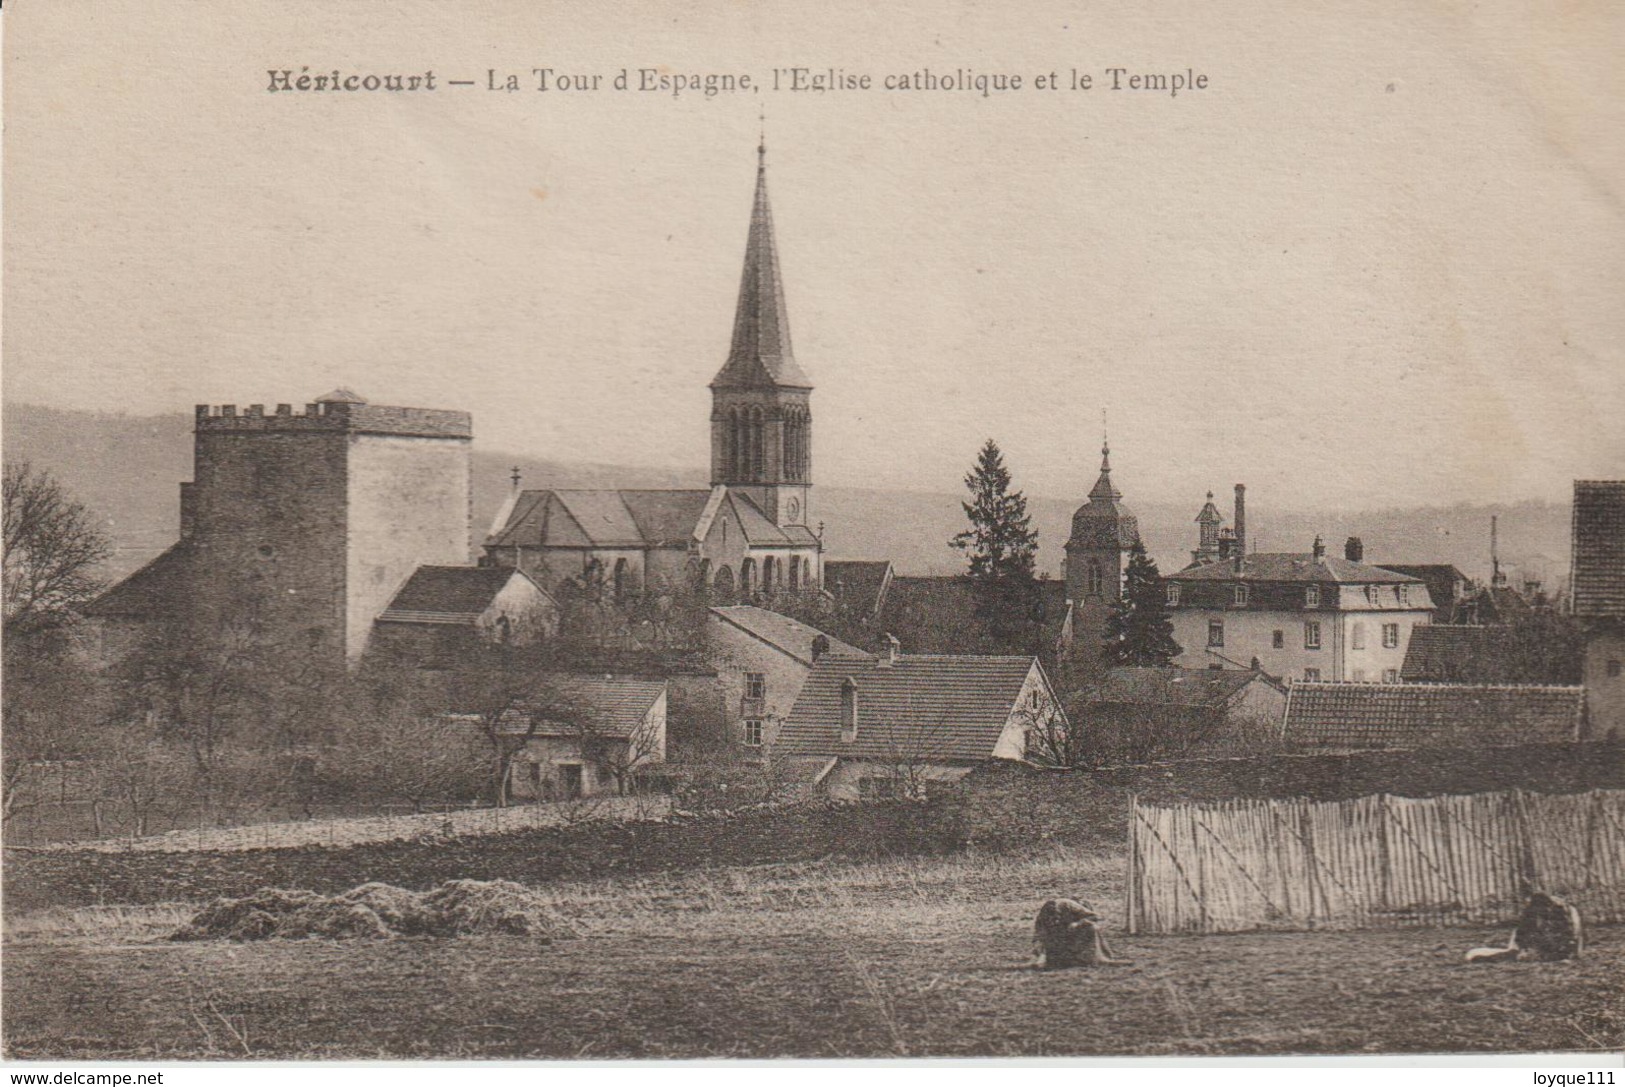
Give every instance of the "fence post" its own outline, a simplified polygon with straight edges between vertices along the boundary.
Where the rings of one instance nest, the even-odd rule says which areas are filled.
[[[1128,934],[1137,934],[1136,882],[1138,877],[1137,847],[1137,796],[1131,792],[1128,797],[1128,815],[1127,828],[1128,836],[1126,894],[1126,922],[1125,927]]]

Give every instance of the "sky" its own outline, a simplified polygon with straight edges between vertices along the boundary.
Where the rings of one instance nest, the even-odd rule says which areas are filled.
[[[5,37],[3,394],[20,402],[141,414],[190,410],[193,403],[301,403],[342,384],[377,402],[471,410],[480,446],[558,459],[678,468],[707,464],[709,381],[726,357],[765,110],[769,180],[796,356],[814,381],[814,480],[841,485],[951,491],[991,436],[1028,493],[1081,498],[1095,479],[1105,410],[1119,485],[1146,500],[1193,501],[1238,481],[1282,506],[1354,508],[1567,498],[1573,478],[1625,477],[1625,75],[1615,61],[1625,19],[1617,6],[1585,3],[1135,4],[907,2],[886,6],[704,0],[679,6],[499,2],[216,5],[65,0],[8,10]],[[1022,92],[861,91],[700,94],[535,92],[531,68],[612,76],[624,67],[753,75],[798,65],[872,75],[965,69],[1022,74]],[[267,68],[438,73],[434,94],[270,94]],[[1207,89],[1170,94],[1107,90],[1105,69],[1206,75]],[[1091,73],[1092,91],[1033,89],[1033,75]],[[524,75],[524,92],[486,91],[487,69]]]

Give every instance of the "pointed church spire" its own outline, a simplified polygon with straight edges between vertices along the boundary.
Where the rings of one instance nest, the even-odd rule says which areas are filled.
[[[1087,496],[1092,500],[1109,500],[1114,501],[1122,497],[1121,492],[1117,491],[1111,480],[1111,470],[1109,458],[1109,437],[1106,427],[1106,414],[1104,408],[1102,412],[1103,435],[1102,450],[1102,461],[1099,478]]]
[[[758,173],[730,351],[727,362],[712,382],[712,387],[765,385],[811,389],[812,384],[794,360],[766,182],[765,128],[758,145]]]

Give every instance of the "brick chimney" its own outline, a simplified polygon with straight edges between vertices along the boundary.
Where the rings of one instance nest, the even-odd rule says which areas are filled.
[[[890,633],[885,634],[887,645],[885,653],[878,660],[878,666],[882,668],[891,668],[895,666],[900,656],[900,641]]]
[[[1238,571],[1246,554],[1246,523],[1245,500],[1245,484],[1237,483],[1234,489],[1234,532],[1235,540],[1233,548]]]
[[[1349,536],[1345,544],[1345,558],[1351,562],[1363,562],[1363,542],[1360,536]]]
[[[1324,542],[1321,536],[1317,535],[1314,540],[1312,549],[1312,553],[1314,562],[1319,563],[1323,561],[1325,556],[1325,547]]]

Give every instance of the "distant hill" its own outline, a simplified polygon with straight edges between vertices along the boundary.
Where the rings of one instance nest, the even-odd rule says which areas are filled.
[[[108,576],[121,577],[159,553],[177,537],[179,482],[192,478],[190,415],[133,416],[6,403],[3,412],[3,452],[5,459],[28,459],[54,473],[101,521],[118,546]],[[1248,505],[1249,534],[1259,551],[1308,551],[1317,532],[1336,555],[1349,534],[1363,537],[1367,560],[1416,563],[1449,562],[1476,578],[1489,573],[1489,517],[1498,514],[1504,566],[1556,587],[1567,574],[1570,518],[1567,494],[1548,502],[1354,511],[1289,510],[1269,507],[1255,494]],[[833,558],[891,558],[900,573],[952,573],[963,568],[963,558],[945,542],[965,524],[958,495],[819,485],[814,492],[813,518],[824,523],[826,547]],[[510,485],[509,470],[517,465],[525,487],[699,487],[707,485],[703,468],[688,472],[550,460],[475,448],[475,546]],[[1126,503],[1138,517],[1143,540],[1165,571],[1182,567],[1194,542],[1198,501],[1172,503],[1135,496],[1132,480],[1122,479]],[[1041,541],[1041,570],[1059,577],[1063,543],[1081,496],[1064,500],[1032,495],[1029,506]],[[1215,497],[1228,518],[1228,495]]]

